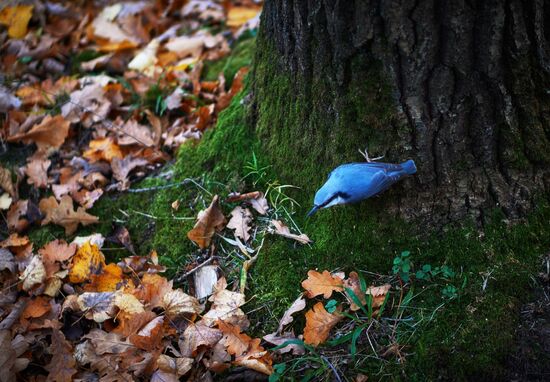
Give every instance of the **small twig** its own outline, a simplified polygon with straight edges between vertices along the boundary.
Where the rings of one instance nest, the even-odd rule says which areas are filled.
[[[195,272],[199,269],[206,265],[211,263],[214,259],[217,259],[217,256],[212,256],[202,263],[198,265],[189,271],[184,274],[180,276],[174,280],[176,283],[181,282],[186,278]]]
[[[126,192],[131,193],[137,193],[146,192],[165,189],[179,186],[184,185],[190,183],[195,183],[195,181],[191,179],[187,178],[182,181],[165,185],[148,187],[143,188],[131,189],[126,190]]]

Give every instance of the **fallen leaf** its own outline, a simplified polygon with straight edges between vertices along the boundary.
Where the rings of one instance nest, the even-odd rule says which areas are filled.
[[[138,144],[143,146],[148,147],[154,146],[155,142],[152,131],[148,126],[140,124],[136,119],[130,119],[125,122],[119,128],[114,129],[117,134],[117,141],[118,145],[123,146]]]
[[[227,285],[226,279],[222,277],[218,281],[214,289],[214,293],[208,298],[212,303],[210,310],[203,314],[202,319],[205,324],[212,326],[220,319],[227,323],[238,325],[244,329],[248,326],[248,321],[246,316],[240,308],[245,302],[245,298],[244,294],[237,292],[233,292],[226,289]]]
[[[131,315],[143,313],[145,312],[143,305],[134,295],[127,293],[120,293],[120,292],[115,295],[114,305],[118,307],[122,311],[131,314]]]
[[[23,141],[26,145],[32,142],[36,144],[41,151],[51,147],[57,149],[64,143],[69,131],[70,122],[64,119],[63,116],[59,115],[53,116],[47,115],[40,123],[35,125],[27,132],[13,135],[7,138],[8,143],[9,142]]]
[[[372,305],[373,309],[380,308],[385,300],[387,294],[391,288],[391,284],[385,284],[380,286],[374,287],[376,286],[371,286],[367,289],[366,294],[371,295],[373,299],[372,301]]]
[[[169,382],[173,381],[176,382],[180,380],[180,377],[188,373],[191,369],[195,360],[192,358],[181,357],[175,358],[162,354],[157,360],[156,365],[158,369],[153,373],[152,378],[152,382]]]
[[[322,273],[312,270],[308,271],[308,278],[302,282],[302,287],[306,290],[306,294],[308,298],[312,298],[319,295],[323,295],[324,298],[327,299],[331,296],[333,291],[341,292],[344,290],[343,285],[343,280],[339,277],[333,276],[326,270]]]
[[[235,230],[235,236],[236,236],[244,240],[244,243],[250,239],[250,235],[248,232],[251,228],[250,224],[252,221],[252,215],[248,209],[237,206],[231,213],[231,218],[226,226],[227,228]]]
[[[70,102],[65,103],[61,109],[61,114],[64,118],[72,123],[76,123],[80,122],[85,127],[89,127],[93,124],[102,121],[106,119],[112,107],[112,103],[106,98],[105,93],[104,85],[114,79],[104,76],[96,76],[89,78],[81,78],[80,83],[87,83],[83,88],[72,92],[70,96]]]
[[[252,338],[245,334],[246,333],[241,333],[241,329],[239,326],[224,322],[223,320],[218,320],[217,323],[218,327],[223,334],[222,342],[227,348],[228,353],[235,356],[240,356],[248,350]]]
[[[10,195],[6,192],[0,195],[0,210],[6,210],[10,208],[12,201],[12,199]]]
[[[280,221],[278,220],[271,220],[271,223],[275,229],[274,233],[281,236],[295,240],[301,243],[302,244],[308,244],[312,242],[308,237],[308,236],[304,234],[298,235],[290,233],[290,232],[289,228]]]
[[[226,22],[228,26],[232,28],[236,28],[241,26],[249,20],[255,18],[262,8],[258,7],[233,6],[232,6],[228,11],[227,20]]]
[[[26,267],[22,275],[19,277],[23,282],[22,286],[23,290],[28,291],[38,284],[42,284],[46,279],[46,269],[39,256],[34,256],[31,260],[30,264]]]
[[[76,251],[77,246],[73,244],[68,244],[63,240],[56,239],[48,243],[42,248],[38,252],[41,256],[42,261],[45,267],[47,277],[51,277],[55,272],[59,271],[60,267],[60,263],[62,263],[72,258]]]
[[[28,321],[28,319],[37,318],[42,316],[51,311],[52,307],[50,303],[50,299],[46,297],[40,296],[29,301],[26,305],[21,315],[22,321]]]
[[[192,357],[196,356],[197,349],[201,346],[205,346],[207,349],[213,347],[223,336],[222,332],[218,329],[209,327],[204,322],[200,321],[197,323],[190,323],[185,330],[182,337],[180,337],[179,344],[180,351],[184,357]]]
[[[157,39],[153,39],[144,49],[137,53],[137,54],[128,65],[129,69],[135,70],[143,72],[152,67],[156,64],[157,60],[156,56],[159,46],[159,42]]]
[[[124,156],[119,146],[114,142],[112,138],[108,137],[106,138],[102,138],[90,141],[89,145],[89,149],[83,153],[83,157],[87,159],[92,163],[96,162],[100,160],[104,160],[110,163],[114,158],[122,159]]]
[[[78,224],[87,225],[97,223],[99,219],[95,216],[86,213],[83,207],[79,207],[75,212],[73,209],[73,201],[71,197],[66,195],[61,198],[60,204],[53,196],[46,199],[42,199],[39,203],[40,211],[47,216],[42,220],[42,225],[45,225],[51,222],[60,225],[64,227],[66,235],[71,235],[76,231]]]
[[[366,304],[366,295],[361,289],[359,277],[357,272],[353,271],[349,274],[348,278],[343,281],[345,287],[351,289],[357,297],[363,306]],[[347,299],[350,304],[350,308],[352,311],[356,311],[360,309],[360,308],[353,300],[352,296],[348,295],[347,290],[345,293]]]
[[[276,346],[281,345],[288,341],[295,340],[297,339],[295,335],[291,333],[284,333],[280,335],[276,333],[272,333],[261,337],[266,341]],[[275,350],[275,353],[279,354],[283,354],[291,352],[294,355],[301,355],[305,354],[305,350],[303,346],[295,343],[292,343],[287,345],[282,348]]]
[[[317,346],[322,343],[325,342],[329,335],[330,331],[343,317],[342,315],[328,313],[325,309],[322,302],[318,302],[314,307],[305,314],[306,324],[304,331],[304,342],[310,345]]]
[[[10,330],[0,330],[0,347],[2,350],[0,353],[0,380],[7,382],[15,382],[16,380],[15,362],[16,358],[16,354],[13,348],[12,343],[12,335]]]
[[[164,296],[172,290],[172,282],[157,274],[151,274],[147,273],[143,275],[140,284],[133,293],[139,300],[144,302],[152,308],[156,307],[160,307],[164,304],[163,300]]]
[[[192,314],[190,315],[198,314],[202,312],[202,308],[199,303],[197,299],[184,293],[184,292],[178,289],[166,293],[163,297],[163,307],[168,317],[173,318],[183,314]]]
[[[116,310],[114,303],[115,294],[112,292],[84,292],[78,296],[77,303],[80,311],[85,313],[85,316],[93,320],[98,323],[101,323],[115,316]]]
[[[110,292],[115,291],[122,285],[123,281],[122,269],[116,264],[110,263],[102,268],[102,272],[99,274],[90,274],[89,279],[90,283],[86,285],[84,289],[87,291],[104,292]]]
[[[306,302],[302,295],[300,295],[285,312],[279,323],[278,330],[277,328],[277,333],[282,333],[284,326],[289,324],[294,321],[292,315],[303,310],[306,306]]]
[[[56,329],[52,330],[50,352],[53,356],[49,364],[45,368],[50,372],[46,380],[47,382],[51,381],[60,382],[71,382],[73,379],[73,375],[77,373],[75,359],[73,355],[73,350],[71,345],[65,338],[62,332]]]
[[[19,39],[23,38],[27,33],[27,27],[30,20],[32,16],[32,12],[34,7],[33,5],[17,5],[10,7],[6,7],[0,10],[0,24],[6,25],[8,28],[8,36],[12,38]]]
[[[81,283],[87,281],[92,273],[97,273],[105,264],[105,259],[103,255],[99,250],[98,245],[92,245],[88,242],[85,242],[78,250],[76,254],[72,259],[72,265],[69,274],[69,281],[72,283]]]
[[[6,169],[0,165],[0,187],[5,191],[13,198],[16,196],[16,192],[12,179],[12,175],[10,170]]]
[[[156,348],[161,344],[163,337],[162,332],[164,320],[165,317],[159,316],[153,319],[135,334],[129,336],[129,341],[137,347],[146,351],[151,351]]]
[[[148,164],[147,160],[140,158],[134,158],[131,154],[122,159],[117,158],[113,158],[111,162],[111,167],[113,171],[113,177],[120,181],[120,185],[119,190],[122,191],[128,189],[130,185],[130,182],[128,178],[130,172],[139,167],[142,167]]]
[[[202,249],[207,248],[210,244],[212,238],[216,231],[220,231],[225,226],[226,220],[219,206],[219,197],[215,195],[209,207],[205,210],[200,211],[197,218],[197,221],[194,227],[187,235],[189,239],[193,241]]]
[[[33,157],[27,164],[25,168],[25,172],[28,176],[27,183],[35,187],[40,188],[46,188],[48,181],[48,176],[47,171],[51,164],[51,161],[44,157]]]
[[[123,226],[119,226],[115,231],[113,235],[113,236],[109,239],[124,246],[128,251],[134,255],[136,255],[132,242],[129,232],[127,228]]]
[[[2,271],[7,269],[9,272],[14,273],[16,269],[16,266],[13,254],[7,249],[3,248],[0,248],[0,271]]]
[[[18,109],[22,103],[20,99],[12,94],[6,87],[0,85],[0,112],[7,113],[11,109]]]
[[[215,286],[218,280],[217,269],[218,271],[218,265],[207,265],[200,268],[196,271],[194,275],[195,297],[199,300],[208,296],[212,294]]]

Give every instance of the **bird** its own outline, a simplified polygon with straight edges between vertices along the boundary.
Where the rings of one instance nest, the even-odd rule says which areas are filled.
[[[379,194],[404,177],[415,174],[417,170],[413,160],[408,160],[399,164],[376,162],[374,161],[383,157],[369,159],[366,149],[364,153],[360,151],[365,157],[368,162],[342,164],[331,172],[323,186],[317,191],[314,200],[314,205],[307,215],[309,217],[318,211],[318,210],[341,204],[355,203]]]

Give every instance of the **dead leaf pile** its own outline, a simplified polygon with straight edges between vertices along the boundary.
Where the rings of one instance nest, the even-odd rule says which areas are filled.
[[[93,3],[83,7],[77,2],[54,3],[39,0],[25,6],[10,2],[0,6],[0,28],[7,30],[2,41],[0,71],[5,74],[0,85],[0,112],[7,114],[0,126],[0,138],[16,150],[22,145],[31,145],[36,150],[18,167],[0,169],[0,210],[7,211],[8,231],[22,233],[33,224],[59,224],[71,235],[79,224],[87,225],[98,221],[87,210],[108,191],[126,191],[132,184],[168,161],[182,143],[200,139],[204,131],[215,124],[218,114],[242,88],[247,67],[241,68],[234,78],[225,78],[222,71],[216,80],[204,80],[203,68],[231,54],[232,45],[243,32],[258,27],[253,22],[261,10],[261,3],[250,0],[236,2],[184,1],[121,2],[108,5]],[[42,191],[19,200],[18,186],[25,183]],[[18,78],[17,82],[3,83],[4,78]]]
[[[0,243],[0,286],[3,292],[0,301],[0,341],[3,351],[1,380],[37,378],[37,372],[50,380],[168,380],[175,381],[184,376],[189,380],[197,380],[209,374],[222,372],[233,366],[242,366],[267,375],[272,373],[272,357],[260,344],[261,339],[254,339],[243,332],[250,326],[242,307],[246,301],[243,294],[229,290],[224,278],[219,279],[208,301],[203,303],[179,289],[159,273],[165,269],[158,265],[156,251],[146,257],[134,256],[122,260],[117,264],[107,262],[99,246],[89,241],[70,243],[60,240],[51,241],[35,252],[28,238],[14,234]],[[94,242],[100,243],[94,235]]]

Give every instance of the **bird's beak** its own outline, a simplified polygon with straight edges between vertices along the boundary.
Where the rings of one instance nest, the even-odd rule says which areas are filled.
[[[309,217],[315,213],[319,208],[320,207],[316,205],[308,212],[307,217]]]

